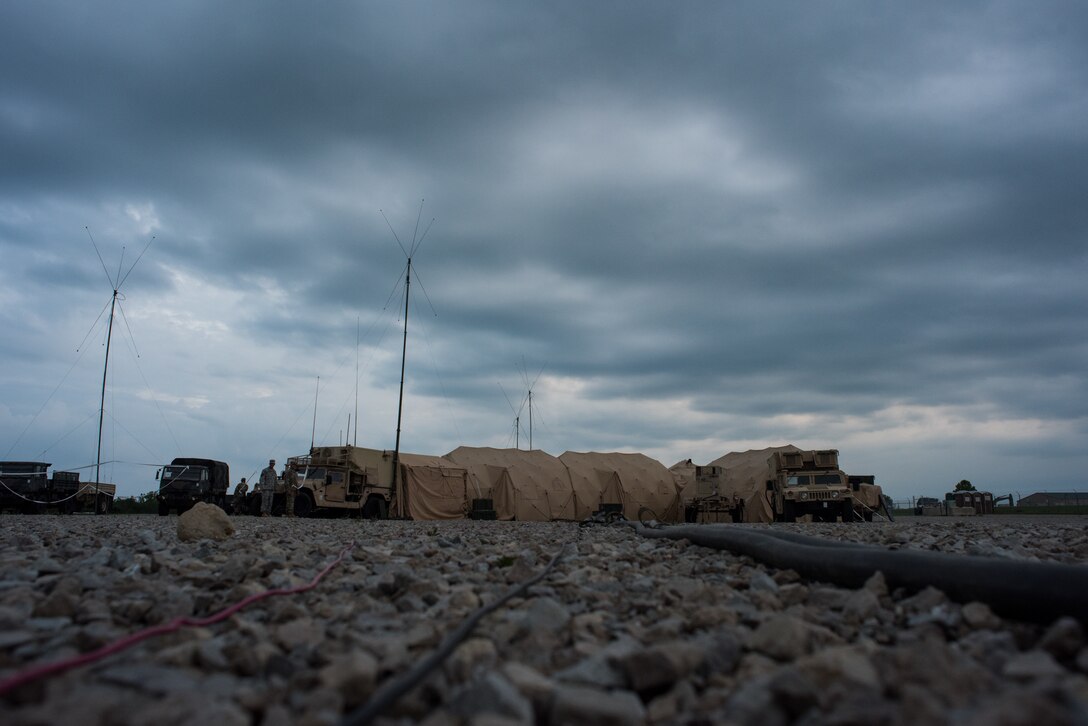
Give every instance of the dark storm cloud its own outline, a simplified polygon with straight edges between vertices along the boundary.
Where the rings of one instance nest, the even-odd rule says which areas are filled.
[[[995,417],[1084,431],[1085,379],[1088,153],[1088,10],[1071,2],[1028,8],[1016,3],[920,4],[731,5],[433,3],[286,5],[36,3],[0,10],[0,239],[7,274],[30,298],[5,297],[4,326],[19,340],[41,341],[51,320],[66,320],[65,336],[78,337],[104,302],[105,278],[81,228],[94,229],[112,270],[123,244],[129,261],[154,233],[152,253],[125,287],[142,325],[204,335],[179,361],[273,341],[303,354],[267,370],[209,362],[208,376],[264,396],[291,380],[320,374],[352,357],[357,319],[365,361],[397,355],[402,251],[414,238],[420,197],[426,196],[419,232],[437,218],[417,256],[411,315],[426,340],[412,340],[410,390],[472,413],[508,413],[496,382],[520,382],[519,366],[545,370],[556,381],[577,381],[576,412],[555,411],[553,436],[567,448],[670,448],[672,441],[772,440],[807,433],[776,417],[815,415],[842,422],[904,407],[983,407]],[[0,351],[11,364],[54,357],[59,346],[7,344]],[[1044,451],[1037,438],[1016,439],[1006,426],[979,445]],[[392,365],[366,372],[379,387],[395,386],[400,371]],[[4,403],[24,419],[35,404],[5,389]],[[645,401],[648,415],[615,414],[631,401]],[[177,379],[186,396],[214,383]],[[188,411],[212,426],[214,410]]]

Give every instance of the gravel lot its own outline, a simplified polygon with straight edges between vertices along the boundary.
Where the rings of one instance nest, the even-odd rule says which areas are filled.
[[[263,590],[307,583],[353,539],[356,546],[314,591],[259,601],[222,623],[156,637],[120,654],[20,689],[0,702],[0,720],[6,724],[330,724],[364,701],[379,684],[417,662],[472,612],[541,569],[563,545],[568,554],[542,583],[490,616],[433,677],[401,700],[387,716],[389,723],[596,723],[1088,724],[1088,648],[1082,626],[1068,618],[1041,625],[1002,620],[981,603],[951,604],[940,591],[889,592],[879,574],[857,591],[800,580],[794,572],[770,570],[749,559],[669,540],[646,540],[625,526],[580,527],[574,523],[416,522],[235,518],[236,535],[226,542],[180,542],[176,516],[2,516],[0,525],[0,679],[28,667],[89,651],[180,615],[206,616]],[[775,525],[793,531],[856,541],[989,556],[1088,563],[1088,518],[994,517],[963,519],[904,518],[895,523]]]

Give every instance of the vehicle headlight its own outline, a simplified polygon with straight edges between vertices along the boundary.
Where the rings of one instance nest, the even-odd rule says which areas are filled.
[[[832,494],[833,499],[834,498],[838,498],[840,496],[840,492],[836,491],[835,490]]]
[[[800,495],[800,499],[802,500],[806,500],[808,497],[808,493],[806,492],[802,492]]]

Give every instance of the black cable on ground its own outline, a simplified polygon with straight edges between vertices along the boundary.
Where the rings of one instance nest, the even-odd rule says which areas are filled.
[[[748,556],[779,569],[793,569],[805,578],[857,588],[879,570],[890,588],[902,587],[912,592],[930,586],[940,589],[951,599],[960,602],[979,601],[988,604],[996,613],[1024,620],[1047,623],[1060,616],[1071,616],[1088,624],[1088,566],[948,554],[907,549],[891,550],[875,546],[848,544],[794,534],[722,525],[684,525],[653,529],[632,522],[639,535],[650,538],[686,539],[697,545]]]
[[[473,630],[481,620],[511,599],[523,593],[543,579],[561,559],[564,551],[561,549],[541,572],[513,587],[498,599],[477,610],[445,638],[438,648],[403,674],[385,682],[365,704],[341,719],[338,726],[356,726],[369,723],[397,701],[403,695],[421,683],[429,673],[439,666]]]

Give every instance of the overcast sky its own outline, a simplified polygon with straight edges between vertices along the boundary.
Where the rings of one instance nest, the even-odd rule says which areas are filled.
[[[358,445],[392,449],[396,432],[405,251],[429,229],[413,258],[402,451],[442,455],[460,445],[514,446],[514,409],[522,408],[520,446],[528,447],[527,384],[533,384],[533,446],[548,451],[641,451],[669,466],[682,458],[705,464],[727,452],[790,443],[806,448],[838,448],[846,471],[873,474],[894,498],[942,494],[963,477],[994,493],[1088,489],[1088,11],[1082,2],[571,3],[222,3],[3,2],[0,20],[0,455],[72,468],[94,464],[111,281],[125,278],[113,330],[102,452],[104,475],[128,495],[155,489],[155,466],[179,455],[228,460],[234,480],[317,444],[337,444],[354,425],[358,360]]]

